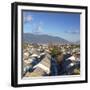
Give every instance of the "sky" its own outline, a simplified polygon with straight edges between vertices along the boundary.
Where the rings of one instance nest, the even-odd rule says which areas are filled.
[[[26,33],[41,34],[46,34],[54,36],[57,36],[72,42],[75,42],[80,40],[80,14],[78,13],[73,13],[57,12],[48,12],[32,11],[23,11],[23,32]]]

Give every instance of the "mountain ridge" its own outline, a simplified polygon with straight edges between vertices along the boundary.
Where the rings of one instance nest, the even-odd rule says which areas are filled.
[[[23,38],[24,42],[38,43],[42,43],[42,44],[46,43],[50,43],[51,41],[51,43],[62,44],[70,44],[70,42],[62,38],[57,36],[54,36],[43,34],[44,35],[40,34],[36,34],[28,33],[23,33]]]

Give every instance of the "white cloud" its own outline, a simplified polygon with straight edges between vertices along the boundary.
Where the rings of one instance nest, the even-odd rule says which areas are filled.
[[[80,34],[80,30],[70,29],[72,30],[65,30],[65,33],[74,34]]]
[[[32,22],[33,18],[31,15],[28,15],[24,16],[24,22]]]
[[[40,34],[43,32],[42,26],[42,22],[37,23],[39,24],[35,24],[34,22],[33,27],[33,31],[31,32],[35,33]]]

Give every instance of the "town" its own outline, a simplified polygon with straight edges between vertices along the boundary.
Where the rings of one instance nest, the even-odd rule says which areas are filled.
[[[55,44],[50,42],[50,43],[43,44],[37,43],[28,43],[24,42],[23,45],[23,61],[22,76],[25,77],[35,77],[48,76],[52,76],[69,75],[80,75],[80,44]]]

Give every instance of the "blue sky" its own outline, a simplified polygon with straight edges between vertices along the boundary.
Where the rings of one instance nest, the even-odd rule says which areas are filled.
[[[74,41],[79,41],[80,39],[80,14],[71,13],[57,12],[59,13],[55,12],[43,12],[27,11],[23,11],[23,32],[26,33],[42,34],[46,34],[54,36],[57,36],[65,39],[69,41],[76,42]]]

